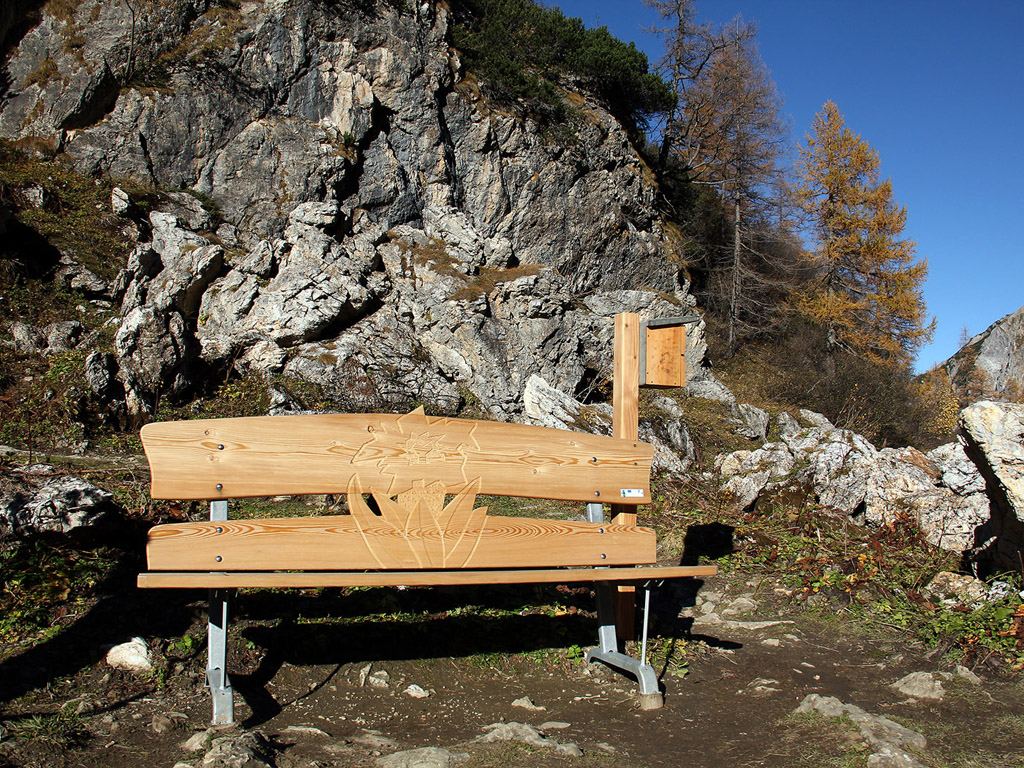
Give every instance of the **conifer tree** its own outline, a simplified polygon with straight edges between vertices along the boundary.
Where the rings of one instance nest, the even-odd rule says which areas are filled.
[[[727,253],[712,259],[713,303],[724,304],[728,353],[733,353],[742,337],[766,330],[780,291],[784,294],[787,281],[782,279],[785,265],[778,243],[787,239],[784,226],[770,221],[779,207],[784,176],[781,164],[783,147],[789,136],[788,127],[781,115],[782,101],[751,37],[735,37],[733,44],[715,51],[689,91],[683,112],[692,128],[693,148],[688,162],[695,183],[714,185],[732,210],[732,242]]]
[[[868,360],[909,365],[920,346],[931,338],[935,321],[928,322],[922,289],[927,272],[927,261],[915,259],[916,243],[902,237],[906,222],[906,209],[893,202],[891,180],[879,181],[879,153],[848,128],[835,103],[829,100],[815,118],[798,163],[801,202],[814,242],[812,257],[818,274],[796,307],[825,329],[829,349],[844,349]]]

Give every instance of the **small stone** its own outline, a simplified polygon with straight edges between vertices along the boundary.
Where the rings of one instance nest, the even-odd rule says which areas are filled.
[[[129,196],[121,187],[113,187],[111,194],[111,209],[114,214],[121,216],[125,215],[129,211],[131,204]]]
[[[359,674],[359,683],[360,687],[364,686],[371,671],[372,667],[372,663],[366,665],[360,669]]]
[[[168,716],[161,714],[155,714],[152,719],[151,724],[152,730],[158,734],[164,734],[169,732],[174,729],[175,725],[174,721]]]
[[[956,665],[955,672],[956,676],[974,685],[979,685],[982,683],[982,679],[976,674],[968,668],[962,665]]]
[[[752,693],[759,694],[767,694],[780,691],[780,689],[776,687],[780,682],[774,679],[758,678],[748,684],[748,688]],[[737,693],[743,693],[742,690]]]
[[[535,705],[527,695],[512,702],[512,706],[534,711],[542,711],[546,710],[546,707]]]
[[[548,721],[541,724],[539,728],[541,731],[552,730],[563,730],[571,727],[571,724],[567,722],[557,721]]]
[[[325,737],[330,738],[330,734],[318,728],[310,726],[304,726],[292,725],[286,727],[281,731],[282,735],[291,735],[310,736]]]
[[[430,696],[431,692],[416,684],[411,684],[402,692],[405,694],[413,698],[422,699]]]
[[[212,727],[203,731],[197,732],[179,745],[181,749],[187,752],[192,753],[203,751],[206,749],[216,731]]]
[[[362,745],[372,750],[374,749],[382,751],[387,750],[391,751],[399,749],[401,745],[397,742],[389,738],[378,731],[364,729],[362,733],[353,735],[348,737],[349,741]]]
[[[273,748],[262,733],[254,731],[234,736],[219,737],[214,739],[209,750],[202,759],[202,768],[230,768],[237,766],[247,768],[272,768],[270,762]]]
[[[761,641],[762,645],[769,647],[780,647],[781,643],[779,639],[775,638],[766,638]]]
[[[756,603],[747,597],[741,596],[732,601],[728,606],[721,611],[722,615],[738,615],[748,613],[756,609]]]
[[[87,697],[83,697],[81,700],[77,701],[75,708],[75,713],[78,715],[87,715],[93,713],[98,708],[98,702]]]
[[[39,209],[44,207],[47,204],[48,196],[45,189],[38,185],[33,185],[22,190],[25,200],[33,207]]]
[[[389,687],[390,676],[388,672],[384,670],[380,670],[370,674],[366,679],[366,681],[371,687],[384,689]]]
[[[527,724],[514,722],[494,723],[485,727],[487,733],[473,740],[482,743],[490,743],[500,741],[518,741],[533,746],[550,749],[558,753],[576,757],[582,756],[582,750],[575,744],[570,742],[560,743],[541,734],[539,730]]]
[[[898,747],[890,744],[880,744],[876,752],[870,755],[867,760],[867,768],[925,768],[913,755]]]
[[[914,698],[935,701],[943,700],[945,691],[941,683],[932,674],[925,672],[915,672],[909,674],[890,686],[901,693]]]
[[[427,747],[418,749],[408,750],[377,758],[376,763],[379,768],[451,768],[467,760],[469,756],[463,753],[453,753],[447,749],[435,747]]]

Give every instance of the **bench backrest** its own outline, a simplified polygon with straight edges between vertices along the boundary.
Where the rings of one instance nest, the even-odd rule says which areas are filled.
[[[152,474],[151,496],[160,499],[220,499],[244,497],[333,493],[362,493],[395,497],[425,483],[453,495],[471,486],[480,494],[641,505],[650,501],[649,481],[653,447],[642,442],[533,426],[427,416],[419,409],[408,414],[298,415],[166,422],[147,424],[140,433]]]
[[[532,426],[428,417],[420,410],[404,415],[309,415],[152,423],[141,430],[152,473],[153,498],[200,499],[330,493],[347,493],[349,515],[304,518],[173,523],[151,528],[147,556],[151,570],[214,570],[218,571],[509,568],[652,563],[656,558],[656,538],[651,530],[617,524],[494,517],[475,504],[477,494],[572,500],[594,503],[638,504],[650,501],[649,479],[653,448],[641,442]]]

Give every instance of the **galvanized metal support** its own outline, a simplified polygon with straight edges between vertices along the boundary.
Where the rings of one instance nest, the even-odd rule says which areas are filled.
[[[225,589],[211,589],[209,599],[208,654],[206,674],[207,684],[211,692],[213,708],[212,725],[229,724],[234,723],[233,704],[233,693],[226,666],[227,648],[227,633],[230,597],[233,590]],[[222,521],[228,519],[228,503],[225,499],[211,502],[210,513],[210,521]]]
[[[645,710],[657,709],[663,706],[663,699],[654,668],[646,662],[646,646],[649,600],[649,590],[645,602],[643,634],[643,659],[638,660],[619,652],[614,600],[617,587],[614,583],[600,583],[595,585],[599,625],[598,634],[599,646],[589,650],[587,654],[587,662],[598,661],[635,676],[640,684],[640,707]],[[604,512],[603,505],[598,503],[587,503],[587,521],[592,522],[604,522]]]

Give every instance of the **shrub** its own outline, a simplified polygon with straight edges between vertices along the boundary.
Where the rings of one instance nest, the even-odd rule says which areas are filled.
[[[791,317],[770,340],[749,344],[727,364],[723,379],[729,387],[741,382],[737,396],[748,402],[767,402],[806,408],[825,414],[836,426],[860,433],[877,445],[913,446],[927,449],[949,440],[953,401],[933,384],[922,384],[907,368],[864,360],[842,350],[828,351],[823,329],[805,321]],[[756,371],[757,375],[743,375],[743,371]]]
[[[479,74],[491,99],[504,104],[521,104],[537,117],[554,122],[564,121],[567,113],[557,87],[563,78],[571,78],[595,94],[622,123],[636,132],[645,127],[648,117],[671,108],[674,102],[670,89],[656,74],[648,72],[646,56],[631,43],[627,44],[612,36],[605,27],[587,30],[579,18],[567,18],[560,10],[543,8],[531,0],[461,0],[456,6],[455,46],[460,49],[469,68]]]

